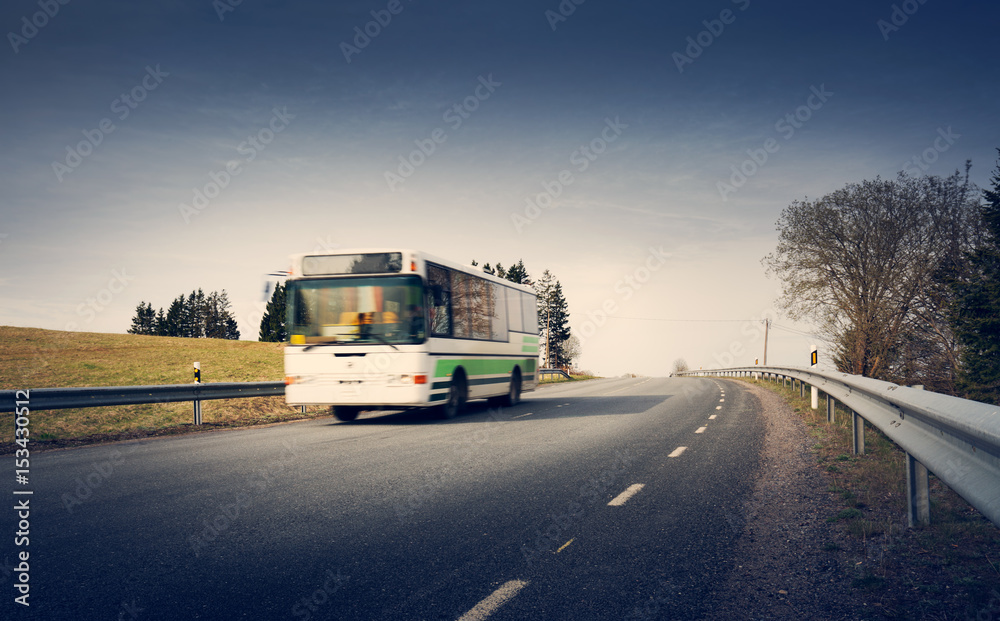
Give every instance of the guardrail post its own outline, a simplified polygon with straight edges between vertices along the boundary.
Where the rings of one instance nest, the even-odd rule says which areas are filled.
[[[852,453],[858,455],[865,455],[865,442],[864,433],[865,421],[858,413],[852,410]]]
[[[193,414],[194,416],[194,425],[202,425],[202,412],[201,401],[197,399],[193,401],[194,410]],[[201,384],[201,377],[200,362],[194,362],[194,384]]]
[[[928,526],[930,522],[929,487],[929,476],[927,468],[907,452],[906,458],[907,493],[908,499],[908,522],[910,527],[923,526]]]
[[[816,410],[819,406],[819,391],[817,387],[811,384],[811,409]]]
[[[805,385],[803,381],[799,379],[799,386],[800,398],[804,398],[805,396]]]
[[[835,423],[835,407],[836,401],[831,395],[827,394],[826,396],[827,412],[827,421],[830,425]]]

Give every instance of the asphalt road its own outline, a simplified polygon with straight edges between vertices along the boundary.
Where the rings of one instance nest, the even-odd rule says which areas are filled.
[[[256,429],[214,432],[36,454],[31,461],[30,611],[14,603],[14,588],[0,609],[7,619],[619,619],[696,618],[711,606],[713,594],[731,567],[728,551],[744,526],[740,509],[757,469],[763,433],[757,402],[736,382],[707,378],[622,378],[549,386],[527,395],[519,406],[498,410],[474,401],[466,414],[451,421],[435,421],[415,413],[365,414],[352,424],[328,418]],[[11,537],[6,534],[4,582],[11,585]],[[7,510],[10,536],[17,521]]]

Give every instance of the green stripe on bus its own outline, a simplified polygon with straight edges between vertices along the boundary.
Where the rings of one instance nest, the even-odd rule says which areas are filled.
[[[523,342],[526,343],[538,343],[539,341],[539,337],[525,336],[523,338]]]
[[[467,359],[437,360],[434,378],[450,377],[457,366],[463,366],[468,376],[491,375],[497,375],[510,373],[515,364],[520,364],[525,373],[534,371],[535,360],[528,358],[522,360],[514,359],[488,359],[473,358]]]
[[[539,351],[539,347],[536,345],[524,345],[522,348],[522,353],[536,353]]]

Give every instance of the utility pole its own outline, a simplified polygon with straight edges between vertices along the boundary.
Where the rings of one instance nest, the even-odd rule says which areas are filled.
[[[770,319],[765,319],[765,338],[764,342],[763,365],[767,367],[767,350],[768,336],[769,328],[771,321]]]
[[[551,314],[550,309],[547,308],[546,313],[546,364],[548,368],[553,368],[551,362],[551,335],[550,324]]]

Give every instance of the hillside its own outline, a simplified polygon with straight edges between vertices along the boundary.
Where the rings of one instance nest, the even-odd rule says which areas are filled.
[[[283,376],[283,344],[240,341],[58,331],[0,326],[0,390],[52,387],[103,386],[187,383],[193,382],[193,362],[200,361],[203,382],[244,381],[280,381]],[[31,438],[58,445],[118,437],[174,433],[191,427],[193,405],[188,402],[32,412]],[[285,405],[281,397],[260,398],[203,402],[203,418],[206,428],[266,423],[302,417],[301,413]],[[0,439],[8,447],[13,435],[13,422],[7,417],[0,426]]]

